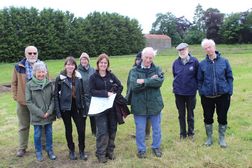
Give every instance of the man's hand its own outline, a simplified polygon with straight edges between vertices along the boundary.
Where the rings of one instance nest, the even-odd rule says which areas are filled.
[[[158,78],[158,75],[154,75],[150,78],[153,79]]]
[[[49,114],[47,113],[45,113],[43,117],[44,119],[48,118]]]
[[[143,84],[144,83],[144,79],[137,79],[137,83],[139,84]]]

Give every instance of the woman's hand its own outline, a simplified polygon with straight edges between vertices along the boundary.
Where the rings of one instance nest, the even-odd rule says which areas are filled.
[[[108,97],[112,96],[114,93],[112,92],[108,92]]]

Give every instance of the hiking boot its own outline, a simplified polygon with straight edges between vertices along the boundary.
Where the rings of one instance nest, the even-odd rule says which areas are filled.
[[[47,153],[50,160],[56,160],[56,158],[57,158],[52,150],[48,151]]]
[[[111,160],[115,160],[116,158],[113,152],[112,153],[108,153],[107,152],[106,157]]]
[[[88,158],[87,154],[83,151],[81,152],[80,153],[80,160],[86,160],[84,161],[88,160]]]
[[[101,163],[106,163],[107,162],[107,158],[105,156],[102,156],[98,157],[98,162]]]
[[[144,151],[139,151],[137,154],[138,158],[142,159],[145,158],[146,158],[146,152]]]
[[[162,152],[161,152],[160,148],[152,148],[152,150],[155,156],[157,157],[161,157],[162,156]]]
[[[41,161],[39,162],[43,161],[43,159],[42,152],[36,152],[36,155],[37,161]]]
[[[16,154],[17,157],[23,157],[25,155],[26,151],[25,149],[19,149]]]
[[[71,160],[77,160],[77,158],[74,151],[70,151],[69,154],[70,161]]]

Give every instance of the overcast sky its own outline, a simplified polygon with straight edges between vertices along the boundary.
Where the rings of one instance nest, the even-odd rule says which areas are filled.
[[[150,31],[152,24],[156,19],[156,13],[162,13],[171,12],[177,17],[185,16],[188,20],[192,21],[195,9],[197,4],[201,4],[204,10],[210,8],[217,8],[223,13],[229,14],[233,12],[240,12],[245,11],[252,7],[252,0],[0,0],[0,8],[2,9],[5,7],[13,6],[18,7],[28,7],[26,8],[34,7],[40,10],[44,8],[52,8],[56,10],[69,11],[78,17],[86,17],[90,13],[95,11],[104,12],[115,12],[121,15],[130,17],[138,20],[143,30],[143,33],[147,33]]]

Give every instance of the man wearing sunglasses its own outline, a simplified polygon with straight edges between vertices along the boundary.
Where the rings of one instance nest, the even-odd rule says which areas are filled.
[[[19,135],[19,147],[16,156],[19,157],[23,157],[26,152],[26,150],[28,146],[29,133],[30,123],[30,113],[26,105],[25,97],[25,93],[26,83],[28,81],[32,78],[32,68],[34,64],[34,63],[38,61],[38,51],[36,47],[34,46],[29,46],[25,48],[25,58],[24,58],[19,62],[15,65],[13,73],[11,86],[12,90],[13,98],[17,103],[17,113],[19,129],[18,133]]]

